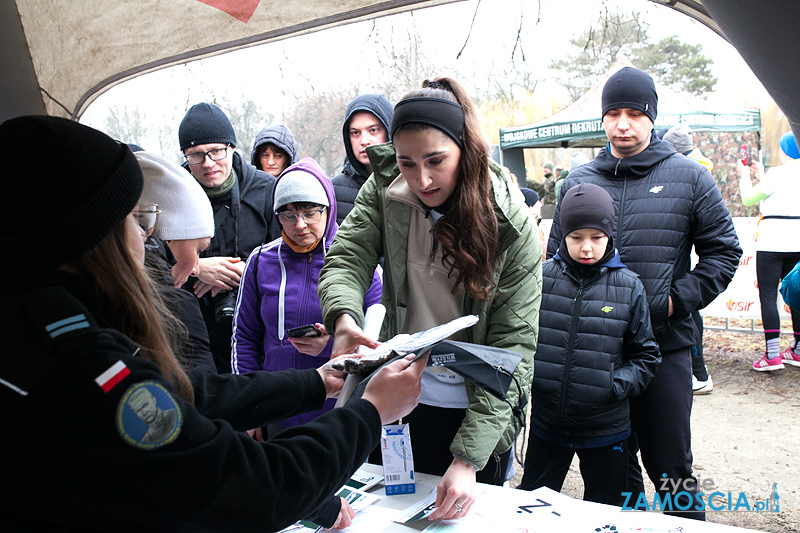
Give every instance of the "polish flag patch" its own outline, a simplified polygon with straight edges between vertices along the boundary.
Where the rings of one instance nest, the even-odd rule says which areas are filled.
[[[118,361],[95,379],[96,383],[101,387],[104,392],[108,392],[122,380],[131,373],[128,368],[122,361]]]

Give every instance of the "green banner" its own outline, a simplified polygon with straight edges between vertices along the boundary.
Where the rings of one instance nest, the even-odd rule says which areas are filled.
[[[587,120],[563,122],[500,129],[500,149],[569,146],[582,144],[600,146],[604,145],[606,138],[600,117]],[[695,112],[676,114],[663,114],[658,116],[654,126],[656,130],[681,124],[689,126],[693,132],[723,131],[727,132],[750,131],[760,131],[760,110],[746,110],[732,113]]]

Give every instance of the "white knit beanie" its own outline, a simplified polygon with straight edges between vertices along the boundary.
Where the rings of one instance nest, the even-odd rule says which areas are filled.
[[[212,208],[208,198],[200,185],[190,173],[178,165],[150,152],[141,151],[134,154],[142,170],[144,177],[144,186],[140,201],[140,206],[157,204],[160,210],[154,234],[162,240],[185,240],[209,237],[214,236],[214,222]]]

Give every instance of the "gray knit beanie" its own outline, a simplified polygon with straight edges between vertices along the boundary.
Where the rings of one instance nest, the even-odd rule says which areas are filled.
[[[33,255],[26,268],[48,269],[78,258],[93,248],[115,228],[131,211],[139,199],[143,182],[141,170],[128,146],[118,142],[101,132],[72,120],[49,116],[22,116],[5,121],[0,127],[0,145],[14,148],[14,157],[7,158],[3,165],[4,194],[8,200],[0,211],[0,246],[8,260],[0,262],[0,271],[19,270],[19,262],[9,259]],[[42,147],[46,147],[47,157],[42,157]]]
[[[690,126],[679,125],[673,127],[664,135],[663,140],[672,144],[676,152],[683,154],[690,152],[693,148],[693,144]]]
[[[329,207],[329,201],[325,190],[323,186],[316,177],[308,172],[301,170],[290,170],[280,176],[275,185],[274,200],[274,204],[276,211],[285,206],[292,203],[304,202],[313,203]]]
[[[144,186],[139,205],[157,204],[160,210],[154,234],[162,240],[184,240],[213,237],[214,233],[214,222],[212,208],[208,197],[198,182],[183,168],[154,153],[143,151],[134,154],[142,170],[144,177]]]
[[[197,103],[189,109],[182,120],[179,127],[179,142],[181,151],[192,146],[214,143],[229,144],[235,147],[237,143],[236,136],[230,121],[223,111],[216,106],[206,103]]]

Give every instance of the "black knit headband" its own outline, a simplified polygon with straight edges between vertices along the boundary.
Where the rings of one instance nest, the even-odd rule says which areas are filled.
[[[398,129],[409,124],[425,124],[441,130],[451,138],[459,147],[463,148],[464,115],[461,106],[457,103],[446,99],[434,97],[413,97],[401,101],[395,106],[391,128],[391,135],[393,139]]]

